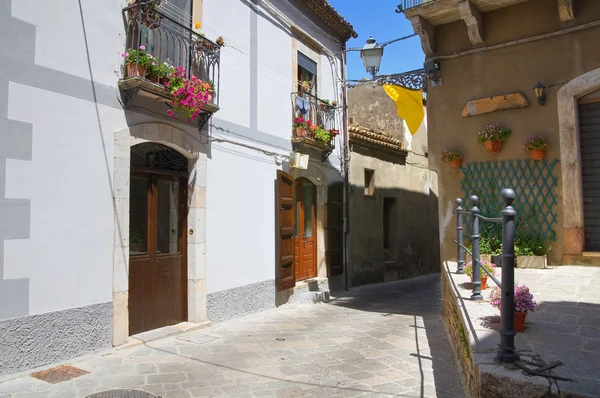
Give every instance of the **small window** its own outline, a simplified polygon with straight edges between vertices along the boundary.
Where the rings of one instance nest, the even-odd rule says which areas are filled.
[[[364,195],[367,196],[374,196],[375,184],[374,170],[366,169],[364,169]]]
[[[388,254],[391,249],[394,238],[394,227],[396,198],[384,198],[383,215],[383,245],[384,251]]]
[[[309,85],[308,89],[307,91],[315,96],[317,95],[317,63],[315,62],[307,56],[298,51],[297,55],[298,67],[297,75],[298,87],[298,91],[302,91],[300,85],[304,82]]]

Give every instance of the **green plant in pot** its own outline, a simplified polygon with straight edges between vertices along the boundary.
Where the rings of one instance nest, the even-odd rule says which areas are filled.
[[[477,142],[485,144],[486,150],[490,153],[498,153],[502,148],[504,141],[508,139],[511,134],[512,130],[496,124],[486,126],[483,130],[478,132],[477,137]]]
[[[551,248],[551,246],[540,237],[527,232],[521,231],[515,240],[515,252],[518,268],[535,268],[542,269],[546,267],[546,255]]]

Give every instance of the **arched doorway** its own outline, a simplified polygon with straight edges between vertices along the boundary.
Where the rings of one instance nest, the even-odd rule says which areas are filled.
[[[295,200],[296,218],[295,229],[295,276],[297,281],[317,277],[317,215],[316,211],[317,193],[316,186],[309,180],[303,177],[296,179],[295,185],[296,187]]]
[[[129,242],[129,335],[134,334],[181,322],[187,320],[187,227],[187,158],[169,147],[155,143],[147,142],[131,147],[130,205]]]

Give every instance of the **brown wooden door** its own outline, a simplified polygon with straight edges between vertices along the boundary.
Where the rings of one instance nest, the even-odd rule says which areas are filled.
[[[343,240],[344,236],[343,225],[343,182],[337,182],[330,185],[328,189],[328,207],[327,211],[328,217],[328,224],[327,228],[328,232],[327,253],[328,254],[329,276],[343,275]]]
[[[316,255],[316,188],[314,184],[305,178],[300,178],[296,180],[296,215],[295,238],[295,253],[296,271],[295,269],[296,280],[299,281],[317,276]]]
[[[295,187],[294,178],[279,169],[277,172],[277,214],[278,228],[277,257],[278,261],[277,268],[277,284],[279,292],[295,287],[294,235],[295,213],[294,215],[295,202],[294,198],[295,192]]]
[[[133,171],[131,176],[130,199],[129,323],[129,333],[134,334],[181,322],[187,320],[187,258],[186,221],[187,211],[186,178],[179,175],[174,175],[167,172],[159,174],[146,171]]]

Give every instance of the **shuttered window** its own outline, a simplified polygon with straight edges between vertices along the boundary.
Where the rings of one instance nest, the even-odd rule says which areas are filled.
[[[579,105],[580,138],[581,152],[582,178],[584,221],[585,251],[600,251],[600,102]]]

